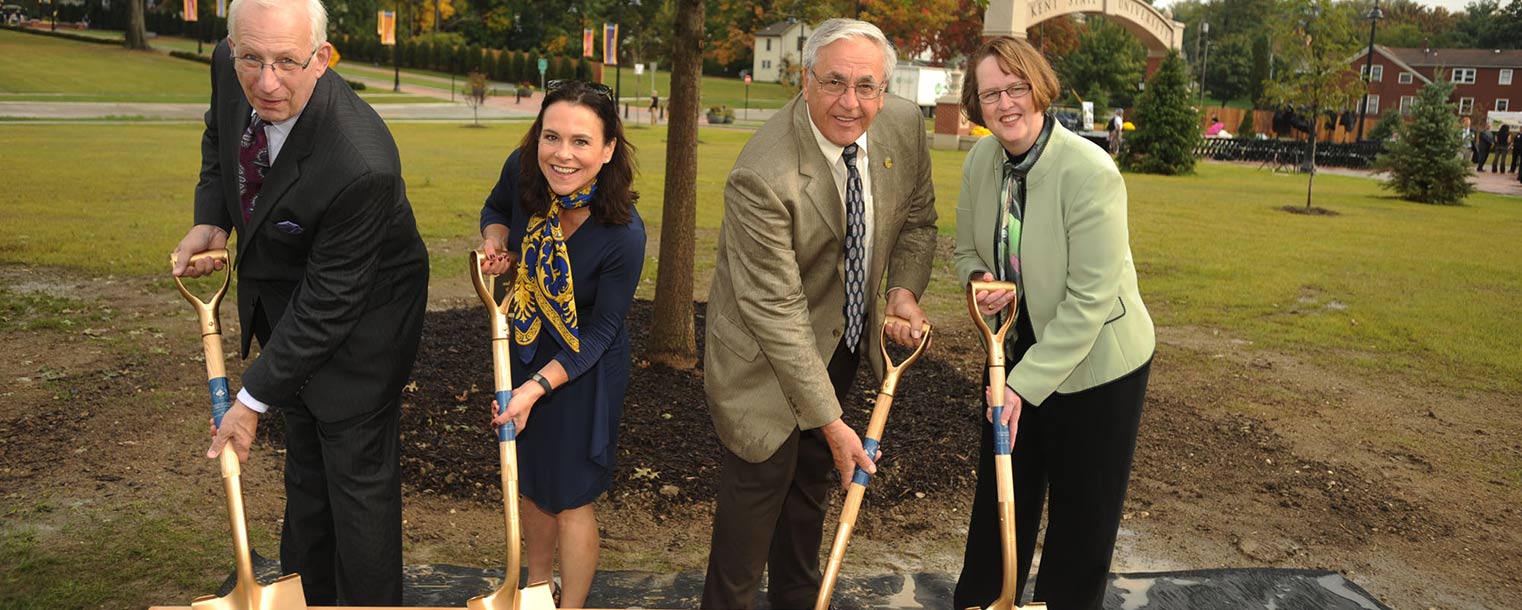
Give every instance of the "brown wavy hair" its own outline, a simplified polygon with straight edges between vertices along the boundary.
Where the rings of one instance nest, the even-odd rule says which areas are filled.
[[[547,182],[539,166],[537,152],[546,109],[560,101],[589,108],[602,122],[604,140],[616,142],[611,160],[600,169],[596,179],[597,189],[590,207],[595,221],[607,225],[625,225],[632,221],[632,211],[639,194],[632,189],[636,171],[633,146],[626,137],[616,106],[610,95],[582,81],[570,81],[547,92],[538,115],[521,143],[520,170],[521,185],[520,208],[530,216],[547,214],[550,207],[550,193]]]
[[[1030,86],[1032,99],[1036,112],[1045,113],[1060,93],[1059,81],[1047,60],[1026,41],[1009,37],[994,37],[983,42],[967,61],[961,93],[961,108],[968,120],[980,126],[987,127],[983,116],[976,73],[977,66],[986,58],[993,58],[1003,72],[1025,80]]]

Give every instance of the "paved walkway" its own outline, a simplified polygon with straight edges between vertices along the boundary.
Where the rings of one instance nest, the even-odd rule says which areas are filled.
[[[1522,197],[1522,182],[1518,182],[1518,175],[1509,173],[1492,173],[1488,171],[1470,176],[1470,182],[1477,191],[1517,197]],[[1384,173],[1366,170],[1332,167],[1317,167],[1317,173],[1348,176],[1385,180],[1388,176]],[[1218,161],[1206,159],[1200,159],[1206,163],[1219,163],[1258,168],[1262,164],[1255,162]]]

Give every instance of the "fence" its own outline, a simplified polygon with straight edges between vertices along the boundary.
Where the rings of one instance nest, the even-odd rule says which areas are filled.
[[[1211,124],[1210,117],[1217,117],[1225,125],[1225,130],[1237,135],[1244,135],[1238,133],[1244,114],[1249,112],[1253,113],[1254,133],[1274,135],[1274,110],[1250,110],[1228,107],[1206,107],[1200,110],[1201,133]],[[1352,143],[1355,138],[1357,112],[1351,114],[1354,120],[1352,126],[1343,126],[1339,120],[1335,125],[1327,126],[1331,117],[1323,116],[1317,128],[1317,138],[1323,142]],[[1367,116],[1364,123],[1363,135],[1366,139],[1369,133],[1380,121],[1381,117]],[[1385,116],[1399,116],[1398,114],[1387,112]],[[1283,137],[1290,133],[1282,133]],[[1304,134],[1297,129],[1297,133]]]
[[[1195,150],[1195,156],[1214,160],[1256,162],[1275,169],[1300,169],[1310,151],[1308,142],[1293,140],[1261,140],[1245,138],[1202,138]],[[1375,157],[1385,150],[1382,142],[1365,142],[1350,144],[1319,142],[1317,146],[1316,162],[1317,166],[1340,167],[1362,169],[1370,167]]]

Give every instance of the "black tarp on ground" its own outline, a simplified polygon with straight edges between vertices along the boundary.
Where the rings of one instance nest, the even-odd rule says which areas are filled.
[[[1221,569],[1122,574],[1112,574],[1104,605],[1107,610],[1211,610],[1215,609],[1310,610],[1390,610],[1362,588],[1332,571],[1253,568]],[[842,576],[832,605],[838,610],[897,609],[951,610],[951,593],[955,583],[955,575],[923,572],[910,575]],[[695,571],[670,574],[630,571],[600,571],[587,604],[594,608],[697,608],[704,574]],[[494,590],[501,582],[501,570],[441,565],[410,565],[405,568],[404,601],[406,606],[463,607],[468,599]],[[268,582],[278,576],[278,562],[255,555],[255,569],[261,581]],[[218,594],[223,596],[232,589],[235,576],[228,577]],[[767,609],[764,592],[756,607]]]

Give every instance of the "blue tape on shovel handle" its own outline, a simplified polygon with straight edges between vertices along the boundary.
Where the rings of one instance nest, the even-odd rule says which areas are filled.
[[[233,405],[228,383],[226,376],[209,379],[208,384],[212,406],[212,414],[215,426],[219,427],[224,416]]]
[[[1010,429],[1008,425],[1001,422],[1003,412],[1005,407],[992,407],[992,414],[994,430],[994,435],[995,455],[1009,455],[1011,451]]]
[[[498,427],[497,433],[499,442],[515,441],[515,424],[510,421]],[[497,402],[499,408],[497,414],[500,415],[506,411],[512,396],[512,390],[500,390],[495,393]]]
[[[863,449],[869,458],[876,462],[875,457],[880,445],[878,440],[868,437],[863,441]],[[852,482],[863,487],[869,486],[871,475],[858,466],[852,478]]]

